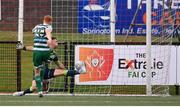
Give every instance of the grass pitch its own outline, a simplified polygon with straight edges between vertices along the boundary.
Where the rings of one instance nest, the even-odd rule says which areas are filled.
[[[160,97],[155,96],[153,97],[142,96],[137,97],[133,96],[132,97],[128,96],[118,97],[112,96],[102,97],[104,96],[99,97],[91,96],[45,96],[42,98],[37,97],[39,96],[25,96],[21,97],[5,96],[0,96],[0,106],[41,106],[122,106],[120,105],[125,106],[180,106],[180,96],[176,96]]]

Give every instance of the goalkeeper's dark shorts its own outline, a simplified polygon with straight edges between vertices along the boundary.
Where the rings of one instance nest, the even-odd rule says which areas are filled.
[[[46,80],[54,78],[54,75],[55,69],[51,69],[47,68],[42,70],[41,71],[40,75],[41,79]],[[35,80],[34,77],[34,70],[33,73],[33,80]]]
[[[47,69],[49,68],[45,69],[44,75],[43,78],[45,80],[54,78],[54,75],[55,69]]]

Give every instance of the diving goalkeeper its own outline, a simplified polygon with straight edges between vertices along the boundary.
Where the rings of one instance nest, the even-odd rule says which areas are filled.
[[[43,66],[42,69],[40,70],[42,70],[40,75],[42,80],[44,81],[48,81],[50,79],[61,76],[71,76],[75,75],[82,74],[86,73],[85,63],[80,69],[72,70],[66,70],[64,66],[58,59],[58,57],[56,53],[52,50],[51,51],[50,55],[48,59],[44,64],[44,68]],[[25,95],[29,93],[33,93],[33,92],[37,91],[35,79],[33,78],[32,82],[32,86],[24,91],[18,92],[13,93],[13,96],[21,96]],[[52,37],[52,44],[51,48],[55,49],[58,45],[58,42],[56,38]],[[26,47],[24,46],[18,46],[18,49],[22,49],[28,51],[33,51],[33,47],[31,46]],[[53,62],[57,65],[57,69],[49,69],[49,65],[52,61]],[[42,85],[46,85],[48,84],[44,84]],[[42,86],[45,87],[47,86]]]

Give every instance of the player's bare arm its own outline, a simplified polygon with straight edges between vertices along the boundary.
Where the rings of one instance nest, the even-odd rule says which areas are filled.
[[[46,32],[46,36],[48,39],[47,44],[48,42],[48,44],[51,49],[52,39],[52,33],[51,35],[52,30],[50,29],[46,29],[45,32]]]
[[[24,46],[23,50],[28,51],[33,51],[33,46]]]

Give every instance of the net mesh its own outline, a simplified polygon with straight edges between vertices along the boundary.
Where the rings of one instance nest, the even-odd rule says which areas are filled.
[[[68,65],[69,63],[68,69],[74,69],[74,63],[79,60],[74,58],[78,55],[75,55],[75,46],[79,44],[89,44],[93,45],[94,44],[98,45],[103,44],[108,44],[110,40],[110,35],[109,37],[110,31],[109,27],[110,28],[109,24],[110,20],[110,9],[109,11],[110,2],[108,1],[100,1],[94,0],[86,1],[80,0],[76,1],[74,0],[70,1],[66,1],[52,0],[52,15],[54,19],[53,26],[55,30],[55,36],[61,41],[68,42],[68,51],[69,56]],[[105,94],[109,93],[111,85],[98,86],[94,85],[77,85],[76,82],[75,78],[79,78],[77,77],[69,77],[67,84],[70,84],[68,85],[69,91],[67,91],[71,93],[82,94],[95,94],[100,93]],[[54,83],[60,83],[59,79],[55,79],[51,81]],[[97,49],[97,51],[90,50],[88,53],[89,54],[92,52],[96,53],[96,52],[100,50],[101,49]],[[97,74],[91,75],[93,75],[92,79],[94,79],[99,75]],[[110,53],[106,53],[107,57],[112,56],[112,54]],[[102,51],[101,51],[104,56],[106,52]],[[55,85],[50,84],[51,87]],[[81,59],[81,60],[85,61],[85,59]],[[63,95],[64,91],[62,91]],[[109,61],[106,62],[109,63]]]
[[[76,84],[73,92],[77,94],[130,94],[128,95],[137,94],[146,94],[145,64],[140,64],[145,62],[145,46],[129,46],[128,49],[125,45],[120,47],[113,45],[114,46],[109,46],[106,44],[110,44],[109,30],[110,16],[110,1],[105,1],[91,0],[87,1],[79,0],[78,3],[75,1],[62,1],[52,0],[52,15],[55,19],[54,25],[55,27],[56,36],[61,40],[69,42],[75,42],[69,44],[70,48],[70,63],[72,62],[69,68],[73,68],[75,61],[81,60],[86,61],[88,72],[85,76],[81,75],[75,77],[75,81],[71,77],[70,88],[72,88],[74,83]],[[151,75],[154,76],[151,82],[152,86],[153,94],[164,94],[168,93],[168,72],[170,56],[170,47],[164,45],[172,44],[172,35],[175,28],[173,23],[177,21],[177,16],[178,8],[172,9],[171,7],[173,4],[168,1],[159,3],[157,7],[153,7],[157,5],[158,1],[153,1],[152,11],[153,15],[152,20],[152,37],[153,45],[163,45],[163,46],[152,46],[152,67],[153,67]],[[116,35],[124,35],[128,33],[128,35],[132,35],[128,41],[133,42],[137,45],[137,42],[145,42],[145,37],[140,38],[140,37],[133,38],[133,35],[142,35],[146,34],[145,27],[146,20],[145,7],[145,2],[140,0],[135,3],[128,1],[128,8],[133,11],[129,14],[124,13],[119,16],[116,13]],[[106,67],[110,69],[111,61],[103,58],[108,57],[109,59],[112,55],[110,52],[103,50],[107,48],[108,49],[120,50],[120,52],[115,52],[114,57],[121,55],[121,58],[114,58],[114,62],[112,67],[112,71],[115,72],[122,69],[122,73],[117,74],[112,72],[105,84],[102,80],[97,81],[100,79],[98,72],[101,72],[106,71],[102,68],[96,68],[95,65],[93,67],[93,60],[101,61],[105,60],[107,63]],[[116,68],[120,66],[117,62],[121,60],[122,63],[126,62],[129,65],[127,70],[122,67],[118,69]],[[116,1],[116,7],[123,7],[127,6],[123,1]],[[105,56],[101,59],[93,59],[93,56],[101,56]],[[134,7],[138,7],[137,12],[138,14],[136,15],[133,9]],[[121,42],[120,37],[116,36],[116,42]],[[116,12],[123,12],[121,8],[117,8]],[[134,26],[128,32],[128,29],[130,24]],[[139,21],[137,17],[142,16],[142,21]],[[106,78],[106,75],[103,75],[103,78]],[[134,14],[134,22],[132,17]],[[83,46],[78,46],[79,43]],[[98,69],[102,70],[104,71],[98,71]],[[123,71],[127,72],[129,73],[123,73]],[[93,70],[96,72],[93,74]],[[123,26],[122,28],[119,26]],[[70,93],[72,90],[70,89]],[[104,44],[105,46],[101,45]],[[120,16],[121,20],[119,18]]]
[[[161,47],[155,48],[155,50],[151,52],[153,56],[155,58],[164,62],[163,65],[162,71],[158,71],[159,73],[158,77],[153,80],[153,82],[156,82],[164,85],[156,85],[152,87],[153,91],[153,93],[162,94],[168,94],[169,92],[169,86],[168,88],[169,80],[169,69],[171,53],[171,47],[167,45],[171,45],[172,43],[173,33],[175,30],[177,26],[176,25],[177,16],[179,8],[178,4],[175,3],[178,1],[174,0],[167,0],[169,1],[162,0],[161,4],[162,5],[158,6],[158,9],[154,9],[155,7],[155,2],[152,11],[152,42],[156,45],[161,45]]]
[[[178,1],[174,0],[170,0],[166,1],[165,0],[159,1],[153,0],[152,3],[152,10],[151,8],[152,14],[152,30],[152,35],[151,33],[152,39],[152,46],[151,55],[152,59],[151,62],[152,68],[151,66],[151,71],[152,79],[151,77],[152,90],[152,94],[168,94],[169,92],[169,85],[168,87],[169,81],[169,72],[171,52],[171,47],[173,35],[174,31],[178,28],[176,27],[179,26],[177,22],[179,15],[179,8]],[[137,14],[136,13],[133,19],[134,19],[131,23],[131,25],[127,34],[128,34],[125,39],[125,41],[128,40],[128,35],[131,35],[131,31],[137,27],[139,27],[139,32],[146,32],[146,30],[144,30],[141,23],[137,21],[138,14],[142,14],[142,6],[143,8],[145,2],[144,1],[140,1],[142,2],[139,2],[139,8],[136,10]],[[146,14],[143,15],[143,20],[146,24],[146,21]]]
[[[19,75],[19,70],[18,70],[20,66],[17,61],[17,56],[18,52],[15,48],[16,46],[16,42],[2,42],[1,40],[0,45],[0,52],[1,50],[0,59],[0,69],[1,67],[0,72],[1,72],[0,77],[1,84],[0,85],[0,92],[6,92],[6,93],[10,92],[19,91],[19,90],[21,87],[21,85],[19,83],[21,77],[20,76],[22,75]]]

